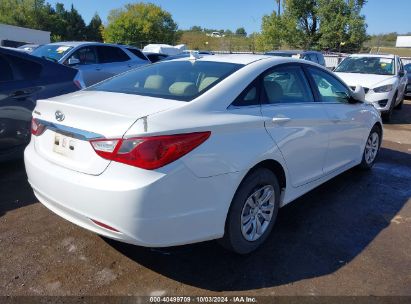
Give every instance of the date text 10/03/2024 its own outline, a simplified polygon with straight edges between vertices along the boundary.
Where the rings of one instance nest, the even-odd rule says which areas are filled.
[[[180,296],[155,296],[150,298],[150,303],[257,303],[257,299],[254,297],[235,296],[231,297],[219,296],[214,297],[204,296],[188,297],[184,296],[178,297]]]

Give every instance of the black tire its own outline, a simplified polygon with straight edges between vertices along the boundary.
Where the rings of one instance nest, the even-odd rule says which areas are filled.
[[[400,103],[396,106],[395,107],[396,110],[398,110],[402,109],[404,101],[405,95],[403,95],[403,97]]]
[[[375,125],[372,129],[367,139],[366,145],[363,152],[362,161],[359,166],[360,169],[365,170],[370,170],[373,166],[378,156],[379,150],[381,145],[382,137],[382,133],[381,128],[377,125]],[[367,160],[367,145],[370,140],[372,141],[372,137],[374,133],[378,135],[378,142],[376,154],[373,158],[372,161]]]
[[[388,111],[384,113],[383,112],[381,116],[383,120],[383,121],[388,123],[390,122],[392,118],[392,114],[397,97],[398,92],[396,92],[394,96],[392,101],[391,102],[390,107]]]
[[[278,212],[280,200],[280,189],[277,177],[271,170],[264,168],[258,168],[247,175],[240,185],[235,194],[227,216],[224,237],[218,241],[225,248],[238,254],[247,254],[257,249],[268,237],[274,225]],[[274,206],[270,220],[266,222],[266,228],[256,240],[250,241],[245,238],[242,231],[242,215],[247,209],[248,205],[246,206],[247,199],[264,187],[269,187],[269,191],[271,191],[270,185],[274,192],[274,198],[271,200]],[[260,215],[254,214],[254,221]],[[251,208],[248,209],[251,219]],[[259,218],[264,222],[262,215]],[[253,223],[251,227],[255,227]]]

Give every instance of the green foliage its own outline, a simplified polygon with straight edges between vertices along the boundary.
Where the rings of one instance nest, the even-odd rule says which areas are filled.
[[[192,26],[189,31],[196,32],[202,32],[203,30],[201,26]]]
[[[86,29],[87,40],[92,41],[102,42],[103,41],[102,32],[104,29],[101,18],[100,18],[98,14],[96,13],[91,20]]]
[[[108,24],[103,33],[104,41],[109,42],[138,45],[150,43],[168,43],[173,44],[176,40],[177,25],[173,20],[171,14],[161,9],[160,7],[150,3],[138,3],[134,4],[128,4],[123,8],[110,11],[108,18]]]
[[[336,51],[354,51],[359,50],[367,39],[365,18],[361,13],[361,9],[367,0],[284,0],[282,4],[283,10],[282,16],[274,12],[270,15],[264,16],[262,20],[262,29],[261,34],[258,38],[257,49],[261,50],[276,49],[287,47],[293,48],[312,49],[324,49]]]
[[[43,0],[0,0],[0,23],[1,23],[42,30],[51,31],[51,41],[72,40],[85,40],[89,39],[101,41],[101,36],[100,32],[101,20],[96,14],[87,28],[82,17],[72,5],[68,12],[62,3],[56,3],[55,8]],[[96,26],[99,19],[100,25]]]
[[[241,28],[238,28],[235,32],[236,35],[241,36],[245,36],[243,37],[247,36],[247,33],[243,27],[239,27]]]
[[[252,37],[248,37],[233,35],[228,35],[220,38],[207,36],[205,32],[183,31],[182,35],[178,42],[178,43],[182,43],[187,45],[188,49],[199,50],[217,50],[230,52],[239,51],[254,51],[254,35],[249,35]]]
[[[367,39],[365,19],[360,13],[361,7],[355,1],[351,0],[347,1],[343,0],[319,0],[319,11],[318,11],[321,21],[321,27],[319,31],[320,37],[318,43],[319,47],[323,49],[339,50],[344,51],[352,51],[359,50],[363,43]]]

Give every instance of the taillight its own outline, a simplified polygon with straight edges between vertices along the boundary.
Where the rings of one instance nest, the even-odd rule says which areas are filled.
[[[77,88],[81,90],[82,88],[83,90],[83,88],[79,80],[73,80],[74,84],[78,87]]]
[[[180,158],[197,147],[210,137],[211,132],[198,132],[192,133],[160,136],[131,138],[127,139],[95,140],[91,141],[91,144],[96,153],[103,158],[130,165],[149,170],[162,167]]]
[[[32,117],[31,126],[31,134],[35,136],[39,136],[40,135],[44,132],[45,128],[45,126],[40,123],[37,119],[33,118]]]

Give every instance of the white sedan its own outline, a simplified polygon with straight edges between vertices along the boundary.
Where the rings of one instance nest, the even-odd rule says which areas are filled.
[[[39,102],[33,113],[31,141],[25,152],[25,163],[29,181],[38,199],[53,212],[80,226],[112,239],[143,246],[160,247],[218,239],[225,247],[241,254],[252,252],[266,240],[273,227],[279,208],[348,169],[358,165],[366,169],[371,168],[379,151],[383,130],[379,113],[374,107],[361,101],[365,97],[361,87],[353,93],[341,80],[321,66],[297,59],[254,55],[218,55],[201,57],[197,55],[189,58],[158,63],[133,70],[79,92]]]
[[[366,101],[374,105],[379,110],[386,121],[390,121],[392,114],[394,108],[400,109],[402,106],[408,78],[402,62],[398,55],[392,55],[354,54],[343,60],[335,70],[336,74],[350,86],[353,87],[360,85],[364,87],[366,95],[365,96]]]

